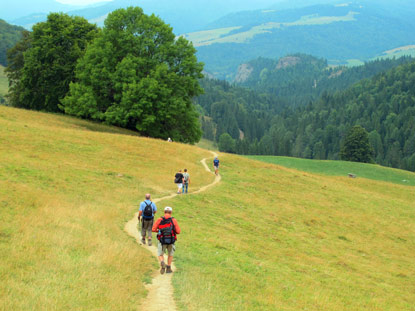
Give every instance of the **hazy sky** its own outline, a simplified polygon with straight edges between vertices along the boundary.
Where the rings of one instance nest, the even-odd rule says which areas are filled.
[[[79,5],[87,5],[99,2],[104,2],[111,1],[113,0],[55,0],[58,2],[66,4]]]

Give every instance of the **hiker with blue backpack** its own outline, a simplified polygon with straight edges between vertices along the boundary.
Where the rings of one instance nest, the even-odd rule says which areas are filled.
[[[215,157],[213,161],[214,171],[215,169],[215,175],[218,175],[219,165],[219,161],[218,157]]]
[[[164,216],[159,218],[154,224],[152,230],[154,232],[158,232],[157,238],[159,239],[158,246],[158,251],[157,253],[161,267],[160,272],[161,274],[168,273],[172,273],[171,265],[173,260],[173,256],[175,251],[175,243],[177,239],[177,234],[180,234],[181,230],[178,224],[176,219],[171,216],[172,212],[172,208],[167,206],[164,210]],[[164,254],[167,250],[168,255],[167,266],[165,263],[164,258]]]
[[[148,245],[151,246],[152,244],[152,230],[154,218],[154,214],[157,212],[157,208],[155,204],[151,201],[151,197],[150,193],[145,195],[145,199],[144,201],[140,203],[140,208],[138,217],[139,223],[141,219],[141,230],[142,240],[141,240],[143,244],[146,244],[146,235],[147,233]]]

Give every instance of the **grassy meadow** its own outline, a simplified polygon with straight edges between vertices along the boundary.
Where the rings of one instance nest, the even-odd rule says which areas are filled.
[[[349,173],[355,174],[359,178],[364,178],[388,182],[405,185],[415,186],[415,173],[403,170],[395,169],[372,164],[360,163],[344,161],[316,160],[296,158],[292,157],[270,156],[247,156],[248,158],[261,161],[263,162],[275,164],[290,168],[312,173],[334,176],[348,176]]]
[[[415,310],[415,230],[414,187],[360,178],[352,179],[345,177],[318,175],[252,160],[234,155],[220,155],[222,183],[206,192],[193,196],[175,198],[167,202],[178,210],[175,214],[182,228],[182,234],[177,242],[176,263],[178,270],[173,278],[179,310],[382,310]]]
[[[158,204],[159,208],[171,205],[182,229],[175,256],[176,271],[173,276],[176,303],[181,310],[415,310],[415,210],[414,205],[415,187],[365,178],[352,179],[323,172],[312,173],[297,164],[298,170],[234,155],[220,154],[222,182],[198,195],[180,196]],[[177,169],[187,167],[191,175],[190,189],[196,189],[213,181],[213,175],[206,172],[200,164],[200,159],[212,156],[208,151],[192,146],[138,137],[131,132],[59,115],[39,113],[0,106],[0,310],[146,310],[139,305],[146,293],[144,285],[158,266],[155,259],[123,231],[124,223],[130,219],[146,191],[158,197],[174,192],[173,176]],[[402,172],[369,165],[367,170],[384,170],[386,176]]]
[[[151,254],[141,248],[123,230],[126,221],[132,217],[145,193],[149,192],[158,197],[175,192],[173,177],[177,169],[187,167],[192,175],[192,189],[213,181],[213,176],[205,171],[200,162],[201,158],[211,156],[207,151],[186,145],[138,137],[131,132],[63,116],[22,110],[0,106],[0,310],[136,310],[141,300],[146,294],[144,284],[157,266]]]

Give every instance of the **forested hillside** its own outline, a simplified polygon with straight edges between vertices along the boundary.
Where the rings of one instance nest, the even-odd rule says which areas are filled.
[[[204,94],[195,98],[194,101],[201,116],[201,121],[204,138],[218,141],[222,134],[227,133],[234,139],[260,139],[264,134],[271,120],[270,115],[274,114],[281,109],[278,99],[272,95],[264,94],[260,95],[256,92],[245,88],[230,85],[227,81],[204,79],[199,82],[204,90]]]
[[[17,26],[11,25],[6,22],[5,21],[0,19],[0,64],[6,67],[7,63],[7,50],[11,48],[21,39],[23,28],[19,26]]]
[[[311,63],[305,66],[299,66],[299,71],[295,72],[294,67],[288,67],[280,72],[276,70],[271,81],[264,79],[258,84],[251,83],[253,90],[229,84],[223,81],[203,80],[201,84],[205,90],[205,94],[197,98],[196,102],[202,115],[202,127],[204,131],[204,137],[220,142],[220,136],[229,134],[221,150],[245,154],[258,154],[281,155],[320,159],[339,159],[339,152],[344,136],[353,125],[360,125],[368,131],[370,142],[374,149],[373,159],[380,164],[415,171],[415,62],[409,58],[394,60],[377,60],[356,68],[325,69],[326,74],[320,76],[321,88],[304,88],[303,83],[311,83],[319,68],[323,68],[324,61],[309,57],[317,69],[313,72]],[[347,89],[359,77],[374,77],[369,80],[363,80]],[[271,60],[259,59],[256,63],[271,64]],[[304,101],[319,95],[319,91],[323,95],[312,101]],[[287,105],[291,102],[302,103],[296,107]],[[252,71],[253,82],[259,71]],[[308,73],[300,79],[301,71]],[[274,89],[274,94],[266,92]],[[337,77],[328,77],[337,73]]]
[[[303,54],[293,54],[276,60],[263,58],[259,58],[251,61],[240,66],[236,81],[239,85],[248,87],[262,93],[269,93],[278,96],[280,100],[288,107],[305,105],[321,96],[323,92],[331,92],[339,90],[345,90],[353,84],[363,79],[368,78],[402,64],[412,61],[411,57],[403,57],[396,59],[386,59],[370,61],[361,66],[350,67],[340,66],[333,67],[328,65],[326,60]]]
[[[363,80],[346,91],[338,92],[333,95],[326,93],[318,100],[306,106],[295,109],[288,109],[273,118],[269,129],[259,142],[247,149],[242,148],[236,151],[243,153],[249,153],[283,155],[320,159],[338,159],[341,144],[347,130],[355,125],[362,125],[369,133],[369,139],[374,151],[373,157],[378,164],[415,171],[415,61],[397,67],[385,73],[380,74],[369,80]]]

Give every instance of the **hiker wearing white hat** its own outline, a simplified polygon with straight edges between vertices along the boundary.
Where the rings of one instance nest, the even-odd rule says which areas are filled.
[[[168,273],[172,273],[171,266],[175,249],[175,243],[177,239],[177,234],[180,234],[181,231],[176,219],[171,216],[172,212],[172,208],[167,205],[164,209],[164,216],[159,218],[154,224],[152,230],[154,232],[158,232],[157,238],[159,239],[158,246],[158,256],[160,263],[161,268],[160,272],[161,274]],[[168,255],[167,265],[165,264],[164,259],[164,254],[167,249]]]

